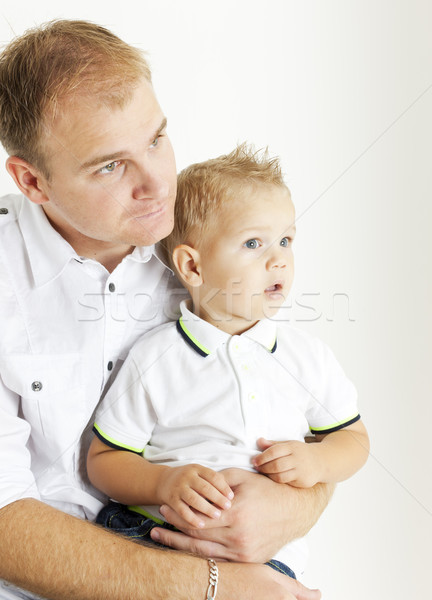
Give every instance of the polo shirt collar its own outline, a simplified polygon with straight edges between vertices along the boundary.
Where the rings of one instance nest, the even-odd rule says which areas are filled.
[[[216,351],[218,347],[226,343],[232,336],[203,320],[189,310],[190,300],[183,300],[180,305],[182,315],[176,325],[178,331],[186,342],[200,355],[206,357]],[[262,345],[271,353],[275,352],[277,345],[276,324],[272,321],[268,319],[263,319],[250,329],[244,332],[240,337],[246,337]]]

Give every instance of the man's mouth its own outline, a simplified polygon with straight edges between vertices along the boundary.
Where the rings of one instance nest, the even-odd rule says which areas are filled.
[[[165,208],[165,205],[161,204],[157,204],[159,205],[150,208],[146,213],[142,214],[140,214],[134,217],[136,219],[141,219],[150,218],[158,215],[164,212]]]

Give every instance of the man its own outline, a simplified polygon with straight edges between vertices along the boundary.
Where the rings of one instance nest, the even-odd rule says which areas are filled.
[[[134,341],[144,332],[173,316],[171,307],[177,305],[178,284],[152,245],[171,232],[176,188],[175,160],[166,131],[166,120],[153,92],[148,67],[141,54],[101,27],[81,21],[57,21],[31,31],[11,43],[0,58],[0,138],[8,153],[7,169],[24,196],[3,198],[0,207],[0,278],[1,292],[0,387],[0,575],[6,582],[0,590],[0,598],[32,597],[14,586],[52,599],[203,598],[209,582],[209,563],[201,558],[139,546],[89,524],[104,501],[91,487],[82,468],[93,411]],[[232,561],[263,562],[287,541],[305,533],[317,519],[331,492],[324,485],[307,491],[289,488],[258,475],[232,470],[226,476],[235,493],[234,505],[218,523],[207,521],[204,530],[190,531],[163,506],[164,517],[186,533],[157,530],[160,541],[177,549]],[[310,591],[263,565],[219,563],[218,598],[319,598],[319,593]],[[261,522],[252,526],[249,514],[259,515]],[[257,525],[263,533],[255,540]]]

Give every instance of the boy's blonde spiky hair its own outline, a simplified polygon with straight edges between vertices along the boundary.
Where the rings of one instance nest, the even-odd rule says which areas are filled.
[[[277,157],[270,158],[267,150],[258,151],[244,143],[238,146],[229,154],[191,165],[180,172],[178,179],[177,197],[175,207],[174,228],[169,237],[163,242],[169,259],[175,247],[182,243],[186,243],[192,246],[199,241],[212,225],[213,217],[222,206],[226,206],[235,196],[241,188],[261,184],[281,186],[285,186],[279,161]]]
[[[150,70],[142,52],[126,43],[104,27],[83,20],[55,20],[29,30],[8,44],[0,56],[0,140],[8,153],[20,157],[40,169],[45,175],[49,175],[47,163],[43,148],[44,122],[54,115],[63,100],[68,100],[76,94],[87,95],[92,103],[116,104],[122,106],[131,96],[133,89],[141,78],[151,79]]]

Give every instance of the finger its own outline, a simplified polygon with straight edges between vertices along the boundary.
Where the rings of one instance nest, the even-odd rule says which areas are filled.
[[[274,445],[276,442],[272,440],[269,440],[265,438],[262,437],[257,440],[257,444],[258,448],[262,451]]]
[[[255,466],[260,473],[265,474],[271,474],[280,473],[291,470],[295,467],[294,459],[290,456],[282,456],[269,461],[263,464]]]
[[[207,540],[203,540],[191,537],[183,533],[157,527],[152,529],[150,534],[152,539],[157,542],[178,550],[207,557],[211,556],[216,559],[231,560],[231,556],[226,547],[218,543]]]
[[[290,592],[294,595],[297,600],[320,600],[321,596],[321,592],[317,589],[312,590],[306,587],[297,580],[296,579],[288,578],[288,588]]]
[[[173,503],[171,507],[177,514],[187,525],[188,527],[199,528],[203,528],[205,524],[202,515],[194,511],[191,507],[189,502],[185,502],[181,500]]]
[[[222,495],[224,496],[223,501],[226,504],[226,499],[231,500],[234,498],[234,492],[228,484],[225,478],[221,473],[217,472],[208,469],[204,472],[200,473],[200,477],[209,483],[213,487]],[[211,500],[214,501],[210,496],[206,496]],[[230,502],[228,506],[225,507],[230,507]]]
[[[292,449],[289,442],[282,442],[276,444],[265,450],[260,454],[254,456],[252,462],[255,467],[260,466],[278,458],[291,455]]]
[[[201,478],[194,482],[193,488],[200,496],[206,499],[222,509],[229,509],[231,506],[231,502],[226,495],[222,493],[211,483],[207,480]],[[226,487],[228,488],[230,496],[233,497],[234,495],[228,485]],[[197,510],[202,510],[196,506]],[[220,516],[220,511],[218,511],[218,516]],[[209,514],[205,512],[209,516],[215,516]]]
[[[189,523],[182,517],[178,513],[178,512],[168,505],[161,505],[159,510],[165,521],[189,535],[193,535],[194,530]],[[220,527],[220,520],[216,520],[208,518],[204,515],[199,515],[200,519],[204,523],[204,527],[201,529]]]
[[[189,488],[182,492],[181,498],[184,503],[196,511],[213,519],[218,519],[221,515],[221,511],[210,502],[202,495],[208,496],[206,492],[199,490],[204,489],[210,485],[206,481],[204,486],[198,486],[199,492]],[[189,514],[185,511],[177,511],[182,516]],[[218,497],[222,495],[213,488],[211,488],[216,491],[213,495]],[[222,496],[226,502],[230,502],[226,498]],[[189,516],[184,518],[189,521]],[[204,523],[199,526],[203,527]]]

